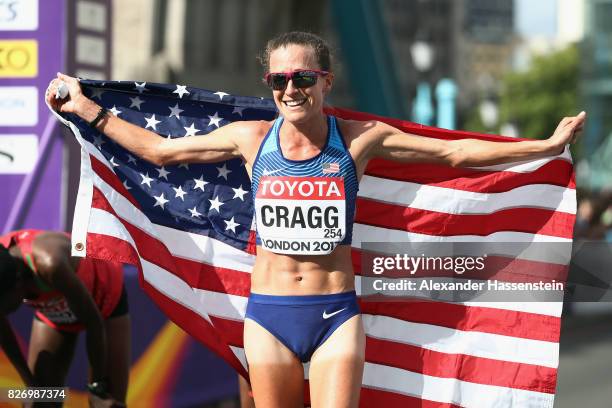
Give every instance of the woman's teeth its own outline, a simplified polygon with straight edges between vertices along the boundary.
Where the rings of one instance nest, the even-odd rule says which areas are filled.
[[[306,102],[306,98],[304,98],[299,100],[283,101],[288,107],[294,107],[299,106],[305,103]]]

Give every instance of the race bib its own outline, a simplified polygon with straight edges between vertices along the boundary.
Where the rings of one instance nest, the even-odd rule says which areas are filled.
[[[59,297],[41,302],[33,301],[27,302],[33,307],[55,324],[69,324],[77,322],[77,318],[71,310],[65,298],[63,297]]]
[[[346,234],[346,209],[344,179],[337,177],[308,177],[262,176],[259,183],[255,203],[257,229],[263,248],[276,253],[310,255],[330,254]]]

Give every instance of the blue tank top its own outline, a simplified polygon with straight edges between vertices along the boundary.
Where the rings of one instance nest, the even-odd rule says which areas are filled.
[[[331,253],[337,245],[351,244],[353,224],[358,186],[357,172],[352,158],[339,131],[335,117],[328,115],[328,133],[326,143],[319,154],[307,160],[291,160],[284,157],[280,148],[279,133],[283,120],[282,116],[277,119],[264,139],[254,162],[252,172],[252,195],[255,206],[255,213],[257,232],[257,244],[270,251],[281,254],[306,255],[322,255]]]

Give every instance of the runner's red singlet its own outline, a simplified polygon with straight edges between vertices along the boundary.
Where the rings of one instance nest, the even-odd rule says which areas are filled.
[[[34,308],[39,319],[48,325],[59,330],[75,332],[85,328],[70,309],[64,295],[58,291],[48,286],[38,275],[32,255],[32,246],[36,237],[46,231],[34,230],[22,230],[12,232],[0,237],[0,244],[7,248],[16,245],[20,250],[26,263],[32,270],[38,287],[40,291],[40,295],[34,299],[27,299],[23,302]],[[87,289],[101,313],[103,319],[108,318],[118,304],[123,289],[123,269],[121,263],[105,261],[88,258],[81,258],[76,273]]]

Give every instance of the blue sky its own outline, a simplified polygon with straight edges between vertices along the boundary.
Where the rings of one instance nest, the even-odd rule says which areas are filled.
[[[553,36],[556,31],[556,8],[557,0],[514,0],[515,8],[515,27],[518,33],[527,36],[536,35]]]

